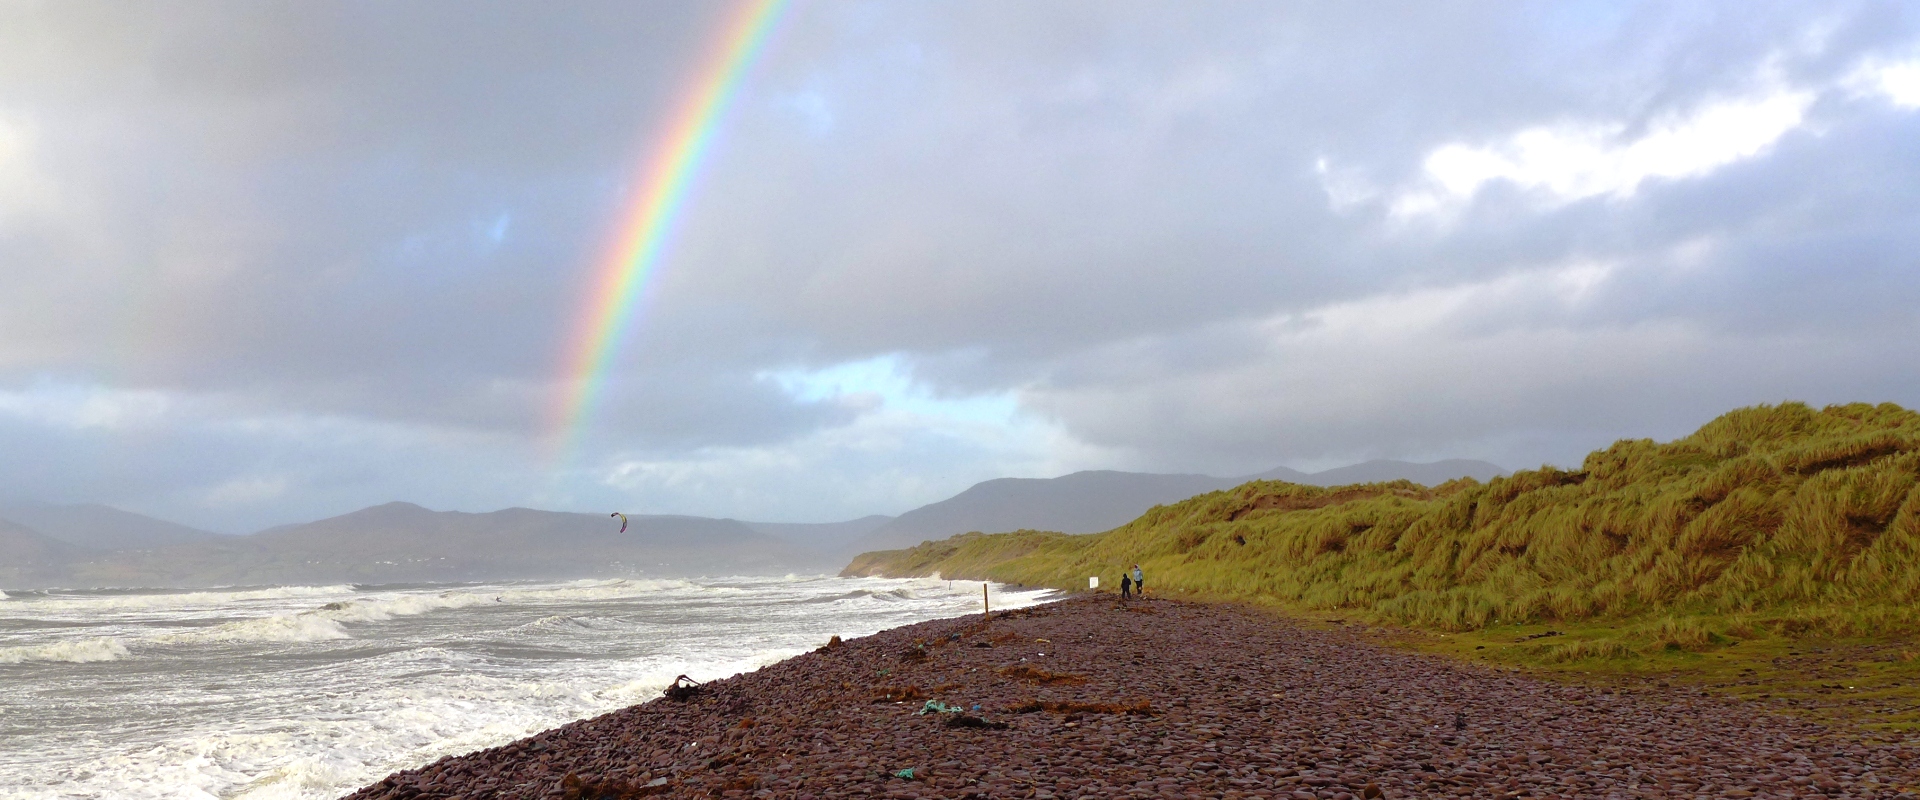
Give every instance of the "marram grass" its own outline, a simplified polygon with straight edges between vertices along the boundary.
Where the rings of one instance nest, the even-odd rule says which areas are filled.
[[[1920,623],[1920,414],[1892,404],[1813,407],[1788,403],[1735,410],[1677,441],[1623,440],[1589,455],[1577,471],[1543,467],[1480,483],[1467,478],[1430,488],[1403,481],[1325,488],[1261,480],[1152,509],[1131,523],[1105,533],[1073,536],[1035,531],[964,535],[903,550],[864,554],[848,570],[854,574],[941,575],[1074,589],[1096,574],[1109,589],[1131,563],[1143,565],[1150,591],[1262,603],[1448,633],[1545,624],[1611,631],[1601,639],[1542,640],[1535,660],[1574,661],[1638,652],[1702,651],[1739,639],[1772,635],[1846,637],[1912,635]]]

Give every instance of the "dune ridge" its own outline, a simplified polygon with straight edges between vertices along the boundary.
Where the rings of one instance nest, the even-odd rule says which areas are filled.
[[[1153,509],[1115,530],[1083,537],[1036,531],[961,536],[902,550],[862,554],[846,574],[906,576],[931,574],[1084,590],[1090,574],[1116,585],[1123,565],[1142,563],[1151,589],[1359,616],[1438,631],[1471,631],[1502,624],[1607,621],[1615,637],[1564,637],[1537,645],[1541,655],[1558,661],[1607,656],[1618,651],[1701,650],[1760,635],[1881,635],[1920,627],[1920,414],[1890,403],[1838,405],[1816,410],[1800,402],[1737,409],[1670,443],[1631,438],[1592,453],[1574,471],[1547,466],[1481,482],[1465,478],[1430,488],[1405,481],[1327,488],[1259,480]]]

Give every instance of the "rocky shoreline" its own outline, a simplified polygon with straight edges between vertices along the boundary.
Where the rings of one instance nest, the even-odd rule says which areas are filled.
[[[697,797],[1258,797],[1262,798],[1475,797],[1915,797],[1920,786],[1920,748],[1857,741],[1810,723],[1677,688],[1628,693],[1568,686],[1370,645],[1348,633],[1303,628],[1257,610],[1152,599],[1121,605],[1110,595],[1084,595],[1034,608],[916,624],[829,646],[772,666],[493,748],[394,774],[349,796],[350,800]]]

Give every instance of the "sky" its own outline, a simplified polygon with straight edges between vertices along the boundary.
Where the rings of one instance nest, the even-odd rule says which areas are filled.
[[[233,533],[396,501],[477,512],[512,506],[808,522],[904,511],[994,477],[1049,477],[1087,468],[1246,475],[1281,465],[1317,470],[1373,458],[1489,460],[1510,469],[1570,464],[1619,438],[1677,438],[1731,408],[1763,403],[1920,402],[1920,6],[1898,2],[846,2],[798,0],[781,11],[718,120],[589,410],[559,414],[581,376],[569,368],[618,229],[737,10],[728,3],[194,2],[159,4],[0,0],[0,502],[97,502]]]

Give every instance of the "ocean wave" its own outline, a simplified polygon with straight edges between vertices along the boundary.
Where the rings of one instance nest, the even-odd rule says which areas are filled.
[[[527,604],[620,598],[694,586],[686,581],[585,581],[553,588],[508,589],[489,592],[455,590],[437,593],[408,593],[339,600],[295,613],[235,621],[193,631],[156,637],[162,643],[204,642],[277,642],[281,643],[312,642],[355,638],[343,624],[382,622],[394,619],[491,603]]]
[[[35,603],[56,604],[70,608],[77,607],[93,610],[147,610],[219,605],[244,602],[351,595],[356,590],[351,585],[329,585],[325,586],[292,586],[222,590],[218,589],[152,593],[59,591],[35,592],[16,599]]]
[[[497,602],[497,596],[454,591],[437,594],[408,594],[331,602],[315,610],[300,613],[320,615],[340,622],[380,622],[403,616],[414,616],[440,610],[464,608],[484,603]]]
[[[525,588],[510,587],[491,591],[453,590],[433,594],[413,593],[356,598],[328,603],[314,612],[342,622],[379,622],[402,616],[413,616],[440,610],[465,608],[490,603],[537,604],[618,599],[656,594],[664,591],[701,588],[695,584],[682,580],[612,580],[608,581],[581,581],[555,587]]]
[[[336,620],[314,613],[293,614],[241,620],[183,632],[152,637],[151,641],[168,644],[227,643],[297,643],[347,639],[354,638]]]
[[[78,604],[88,610],[150,610],[215,605],[223,603],[333,597],[341,598],[322,605],[288,613],[234,620],[209,626],[143,636],[139,642],[162,646],[259,643],[308,643],[356,638],[347,626],[494,603],[531,605],[617,599],[700,587],[683,580],[593,580],[560,585],[478,591],[459,589],[435,593],[411,592],[354,597],[355,588],[347,585],[278,587],[229,591],[199,591],[157,595],[118,594],[108,595],[46,594],[45,600],[61,602],[66,609]],[[27,661],[112,661],[129,655],[126,646],[118,640],[100,639],[51,643],[0,650],[0,664]]]
[[[319,607],[294,613],[230,622],[187,635],[201,640],[290,642],[331,640],[353,638],[341,624],[383,622],[394,619],[505,601],[499,593],[478,593],[456,590],[434,594],[412,593],[333,601]]]
[[[921,599],[919,595],[905,588],[882,590],[859,589],[849,592],[812,598],[802,601],[809,604],[830,603],[868,599],[889,602]]]
[[[821,579],[811,586],[780,579],[744,581],[718,594],[701,582],[648,580],[342,587],[337,594],[179,613],[141,613],[133,621],[81,608],[59,616],[93,620],[104,626],[85,633],[116,638],[92,645],[81,639],[34,648],[36,661],[77,661],[89,655],[145,661],[157,684],[178,684],[132,695],[101,694],[97,728],[41,726],[41,752],[0,758],[0,798],[30,800],[81,797],[172,800],[185,796],[303,800],[338,797],[395,770],[514,741],[542,730],[651,699],[681,673],[704,682],[764,666],[816,647],[830,636],[852,637],[933,617],[979,612],[979,585],[925,580]],[[309,691],[313,679],[299,670],[260,669],[283,650],[303,650],[302,664],[326,669],[328,692]],[[31,688],[70,681],[83,667],[10,668]],[[1019,608],[1051,593],[994,587],[993,608]],[[66,776],[43,795],[19,794],[21,786],[39,786],[50,771]],[[169,708],[171,697],[219,697],[220,703]],[[42,605],[5,606],[11,616],[41,616]],[[26,660],[23,648],[0,650],[0,662]],[[37,725],[39,709],[22,708],[21,726]],[[47,627],[35,635],[79,634],[69,627]],[[351,637],[366,647],[327,643]],[[736,601],[742,585],[753,592]]]
[[[614,579],[578,581],[556,587],[530,588],[509,588],[496,594],[501,602],[516,603],[533,603],[563,601],[615,599],[648,595],[677,590],[696,590],[705,593],[720,591],[718,587],[705,587],[687,580],[675,579]]]
[[[617,621],[599,617],[562,615],[550,615],[514,627],[509,631],[517,633],[548,634],[555,633],[573,634],[596,633],[614,629],[620,626]]]
[[[856,600],[870,596],[871,592],[864,590],[850,592],[831,595],[824,595],[807,598],[797,601],[801,604],[808,605],[829,604],[852,600]]]
[[[127,656],[129,652],[126,646],[117,639],[103,637],[55,642],[46,644],[0,648],[0,664],[16,664],[28,662],[53,662],[82,663],[114,661]]]
[[[922,599],[919,595],[904,587],[895,589],[875,590],[857,590],[835,598],[835,600],[850,599],[869,599],[887,602],[893,602]]]

